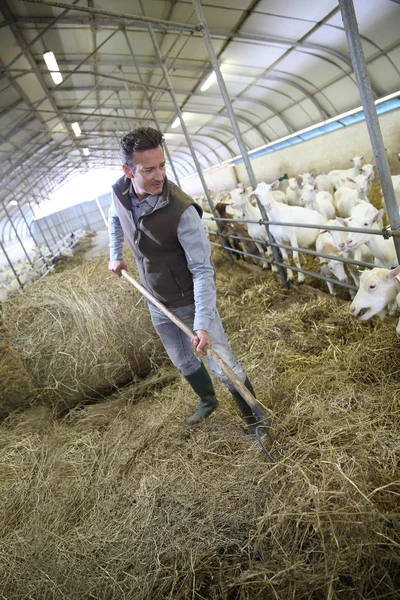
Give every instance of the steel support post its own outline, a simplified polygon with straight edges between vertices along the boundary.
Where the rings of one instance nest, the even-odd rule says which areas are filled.
[[[95,197],[95,201],[106,227],[108,227],[108,222],[102,207],[100,202],[97,196]]]
[[[400,224],[399,209],[396,200],[388,162],[385,151],[383,139],[375,106],[369,78],[367,71],[354,8],[353,0],[339,0],[339,3],[353,66],[364,112],[369,135],[375,159],[390,224],[392,231],[399,231]],[[400,237],[393,236],[398,261],[400,262]]]
[[[39,248],[39,245],[32,231],[29,223],[21,207],[21,205],[14,191],[11,189],[7,187],[11,193],[17,203],[18,209],[25,224],[36,247]],[[38,224],[39,230],[41,231],[44,241],[48,248],[51,254],[51,248],[48,243],[46,238],[44,235],[39,223]]]
[[[136,70],[138,76],[141,83],[145,84],[144,83],[141,73],[128,36],[124,27],[123,32],[124,36]],[[155,124],[158,130],[161,130],[157,119],[156,114],[146,87],[144,87],[143,90],[153,118]],[[170,154],[167,143],[164,141],[164,146],[167,156],[170,165],[174,175],[177,184],[180,188],[180,181]]]
[[[61,237],[60,232],[58,228],[58,224],[54,220],[52,215],[49,215],[49,219],[51,219],[52,225],[55,229],[58,236]],[[37,198],[37,197],[36,193],[32,192],[31,193],[35,200],[36,204],[40,211],[40,204]],[[55,245],[57,245],[57,241],[54,236],[52,229],[48,227],[48,228],[51,232]]]
[[[33,264],[29,255],[26,250],[24,245],[20,237],[12,219],[8,212],[6,207],[4,203],[4,201],[1,201],[4,211],[9,221],[11,226],[14,231],[16,238],[21,246],[26,257],[30,265],[33,266]]]
[[[78,204],[77,207],[79,207],[82,215],[83,217],[83,219],[86,224],[87,230],[91,230],[90,224],[86,215],[85,211],[83,210],[82,203]]]
[[[23,285],[20,280],[18,275],[8,254],[2,241],[0,239],[0,247],[14,275],[18,282],[21,289],[23,288]]]
[[[36,219],[36,215],[34,210],[33,209],[33,203],[31,200],[30,205],[29,203],[34,219],[35,219],[43,237],[46,241],[47,246],[50,248],[46,238],[45,239],[44,233],[39,223],[40,219]],[[49,232],[53,240],[53,242],[56,246],[56,239],[51,228],[47,222],[47,219],[44,217],[43,219],[47,229]],[[32,195],[32,197],[39,208],[39,204],[36,198]]]
[[[202,168],[199,162],[193,145],[191,141],[190,136],[185,124],[168,72],[167,68],[166,68],[156,39],[151,25],[147,25],[148,29],[159,63],[161,69],[176,112],[178,117],[188,146],[195,165],[212,213],[217,220],[220,216],[216,213],[209,190],[202,172]],[[139,2],[143,15],[146,16],[143,0],[139,0]],[[227,246],[228,259],[233,265],[233,259]],[[218,220],[216,221],[219,232],[222,230]]]
[[[200,2],[200,0],[192,0],[195,10],[209,55],[212,66],[215,73],[221,94],[223,98],[230,121],[244,162],[251,186],[255,189],[257,186],[257,182],[246,149],[234,111],[232,105],[219,65],[204,16]],[[272,245],[275,241],[271,233],[267,224],[265,225],[275,259],[278,263],[280,259],[279,253],[276,247]],[[278,265],[279,273],[284,287],[289,288],[284,269]],[[264,207],[257,197],[257,203],[264,221],[269,221]]]

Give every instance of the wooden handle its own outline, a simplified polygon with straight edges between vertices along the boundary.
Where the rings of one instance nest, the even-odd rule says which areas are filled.
[[[230,382],[245,400],[252,409],[255,415],[261,419],[266,419],[263,406],[258,401],[245,386],[231,368],[214,349],[207,346],[204,349],[206,353],[220,368]],[[127,273],[126,269],[122,269],[121,274],[151,302],[167,316],[185,333],[191,338],[196,334],[180,320],[174,313],[169,310],[160,302],[151,295],[146,289]]]

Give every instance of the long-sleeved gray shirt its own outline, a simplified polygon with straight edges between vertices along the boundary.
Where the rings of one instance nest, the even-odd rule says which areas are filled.
[[[209,332],[209,326],[215,315],[216,307],[216,292],[214,278],[214,271],[210,259],[210,246],[198,213],[194,206],[189,206],[183,213],[178,226],[177,233],[178,239],[185,253],[188,267],[193,277],[195,304],[195,316],[193,328],[195,331],[201,329]],[[124,234],[114,204],[116,199],[113,191],[113,197],[108,216],[110,260],[121,260],[123,255]],[[160,196],[151,195],[140,202],[135,195],[131,194],[132,210],[134,220],[136,225],[139,217],[144,215],[155,207],[159,200]]]

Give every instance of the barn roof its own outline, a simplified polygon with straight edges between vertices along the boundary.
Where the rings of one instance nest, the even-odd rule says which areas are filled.
[[[138,124],[158,125],[166,135],[167,146],[179,178],[194,173],[195,167],[180,125],[172,127],[177,116],[176,105],[168,87],[172,87],[202,168],[207,168],[241,154],[216,81],[205,92],[200,89],[213,70],[192,0],[74,0],[68,3],[45,0],[3,0],[0,4],[0,143],[2,188],[0,192],[0,220],[6,214],[15,218],[28,209],[33,194],[40,201],[67,179],[92,169],[119,166],[118,141],[122,134]],[[337,0],[203,0],[204,15],[246,147],[251,150],[361,106],[360,98],[353,71],[339,6]],[[400,91],[400,6],[398,0],[353,0],[373,93],[379,99]],[[54,52],[63,80],[55,84],[42,55],[48,51]],[[77,121],[82,133],[78,138],[71,127]],[[168,71],[169,83],[164,76],[162,66]]]

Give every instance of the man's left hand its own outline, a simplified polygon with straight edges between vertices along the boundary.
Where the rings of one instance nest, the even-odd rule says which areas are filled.
[[[211,347],[212,343],[209,335],[207,331],[203,330],[196,330],[195,335],[191,338],[191,342],[195,350],[205,356],[207,354],[204,350],[205,346]]]

